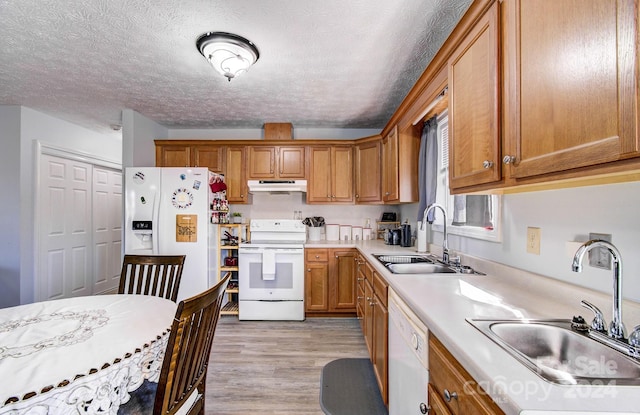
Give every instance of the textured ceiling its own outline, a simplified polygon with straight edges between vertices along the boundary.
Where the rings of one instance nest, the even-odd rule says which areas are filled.
[[[389,119],[470,4],[470,0],[265,0],[0,0],[0,105],[23,105],[99,132],[108,131],[111,124],[121,124],[121,109],[132,109],[169,128],[261,128],[265,122],[292,122],[295,128],[382,128]],[[231,32],[247,38],[257,45],[261,58],[246,74],[229,82],[215,71],[196,49],[195,42],[200,35],[210,31]]]

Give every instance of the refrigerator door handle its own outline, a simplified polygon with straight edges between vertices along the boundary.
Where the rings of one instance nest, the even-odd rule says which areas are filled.
[[[159,235],[160,228],[159,224],[161,203],[160,196],[161,196],[160,187],[153,193],[153,218],[152,218],[154,226],[152,240],[152,253],[155,255],[160,255],[159,247],[160,233]]]

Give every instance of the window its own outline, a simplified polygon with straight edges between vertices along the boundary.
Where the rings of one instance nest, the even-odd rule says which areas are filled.
[[[437,134],[439,154],[438,161],[438,180],[436,198],[436,202],[444,206],[447,212],[447,233],[496,242],[501,242],[501,233],[500,229],[501,223],[501,195],[451,195],[449,191],[448,170],[449,153],[448,144],[448,116],[446,110],[438,118]],[[443,217],[436,211],[436,219],[434,223],[434,229],[442,232]]]

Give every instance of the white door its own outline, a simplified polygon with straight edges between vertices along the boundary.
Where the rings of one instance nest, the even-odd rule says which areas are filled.
[[[91,254],[92,246],[91,211],[92,165],[90,164],[43,154],[40,159],[40,167],[37,215],[39,233],[38,244],[39,248],[36,274],[37,300],[42,301],[52,299],[92,294]]]
[[[94,281],[93,294],[100,293],[116,292],[118,287],[121,269],[122,235],[122,173],[117,170],[94,166],[93,171],[93,187],[92,191],[93,203],[92,215],[93,219],[93,269]]]

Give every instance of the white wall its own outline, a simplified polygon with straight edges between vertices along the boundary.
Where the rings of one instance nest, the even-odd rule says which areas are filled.
[[[0,126],[2,145],[2,150],[0,154],[0,192],[4,195],[0,211],[0,307],[18,305],[20,297],[20,251],[21,240],[20,233],[22,220],[21,206],[20,202],[25,191],[21,190],[21,184],[20,171],[21,167],[20,132],[20,106],[0,106]]]
[[[123,168],[135,166],[138,167],[151,167],[155,166],[155,139],[164,139],[168,138],[168,129],[165,127],[131,109],[126,109],[122,111],[122,133],[123,141],[121,150],[122,164]]]
[[[503,196],[503,243],[495,243],[449,235],[449,247],[471,255],[491,260],[528,271],[587,287],[610,294],[612,290],[612,271],[589,267],[586,257],[582,273],[571,272],[572,255],[575,251],[575,245],[568,252],[567,241],[586,241],[590,232],[612,234],[612,241],[621,253],[623,261],[623,294],[625,298],[640,302],[640,256],[638,250],[640,244],[640,182],[625,183],[515,194]],[[541,243],[540,256],[526,253],[526,234],[528,226],[541,228]],[[415,221],[417,204],[403,206],[402,213]],[[442,244],[442,234],[434,231],[434,243]]]
[[[168,134],[170,139],[219,139],[248,140],[258,140],[264,138],[264,131],[261,127],[260,129],[169,129]],[[292,134],[294,139],[356,139],[370,136],[378,134],[380,130],[372,129],[338,128],[294,128]]]
[[[29,108],[17,106],[0,106],[0,128],[3,132],[3,150],[0,159],[2,165],[3,179],[1,187],[5,195],[2,211],[2,221],[9,224],[3,228],[0,240],[9,251],[13,253],[11,257],[5,256],[6,252],[2,253],[0,265],[3,286],[0,295],[0,307],[32,302],[34,298],[34,264],[35,258],[34,245],[34,193],[37,185],[34,178],[37,147],[36,142],[78,154],[107,161],[113,164],[121,164],[121,141],[119,133],[107,134],[100,134]],[[15,278],[19,274],[19,288],[15,284]],[[15,245],[19,245],[19,253],[15,252]]]

